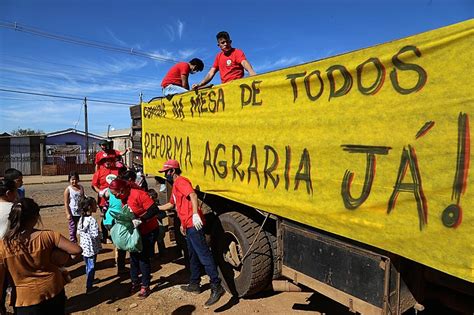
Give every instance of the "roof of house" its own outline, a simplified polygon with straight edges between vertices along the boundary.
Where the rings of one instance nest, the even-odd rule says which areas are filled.
[[[68,129],[57,131],[49,133],[46,134],[46,137],[50,137],[62,135],[70,133],[79,134],[77,135],[85,136],[85,132],[83,131],[77,130],[72,128],[68,128]],[[88,133],[89,138],[94,138],[100,140],[104,139],[104,137],[90,133]]]
[[[109,138],[114,138],[119,137],[130,136],[131,132],[131,129],[129,128],[125,128],[127,129],[121,129],[109,130],[109,135],[108,133]],[[107,133],[103,134],[104,137],[107,137]]]

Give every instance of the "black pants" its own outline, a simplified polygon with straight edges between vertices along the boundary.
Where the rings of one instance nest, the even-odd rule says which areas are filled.
[[[16,307],[16,314],[21,315],[53,315],[65,314],[65,304],[66,298],[64,290],[57,295],[51,299],[42,302],[38,304],[24,307]]]

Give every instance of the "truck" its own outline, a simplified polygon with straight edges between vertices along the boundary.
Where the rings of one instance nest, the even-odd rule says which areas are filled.
[[[180,163],[183,174],[194,184],[202,206],[207,209],[206,219],[212,247],[226,290],[237,297],[251,296],[269,287],[279,290],[291,290],[303,285],[362,314],[401,314],[411,309],[419,311],[434,303],[454,312],[472,314],[474,310],[474,195],[472,175],[469,171],[471,154],[469,118],[474,108],[473,87],[472,83],[474,24],[473,19],[379,45],[299,65],[167,97],[158,97],[130,108],[132,123],[133,163],[148,174],[160,176],[158,171],[166,160],[175,159]]]

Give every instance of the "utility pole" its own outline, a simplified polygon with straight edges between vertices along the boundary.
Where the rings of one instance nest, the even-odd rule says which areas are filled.
[[[89,140],[88,127],[88,123],[87,104],[87,97],[85,97],[84,100],[84,104],[85,122],[85,146],[86,146],[85,150],[87,163],[89,163]]]

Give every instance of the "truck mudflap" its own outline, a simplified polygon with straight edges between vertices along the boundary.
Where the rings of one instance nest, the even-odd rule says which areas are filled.
[[[279,245],[282,250],[282,275],[298,283],[305,285],[326,296],[348,307],[351,311],[366,314],[400,314],[414,306],[416,301],[401,278],[399,273],[389,257],[367,250],[318,232],[305,226],[288,221],[281,221],[279,230]]]

